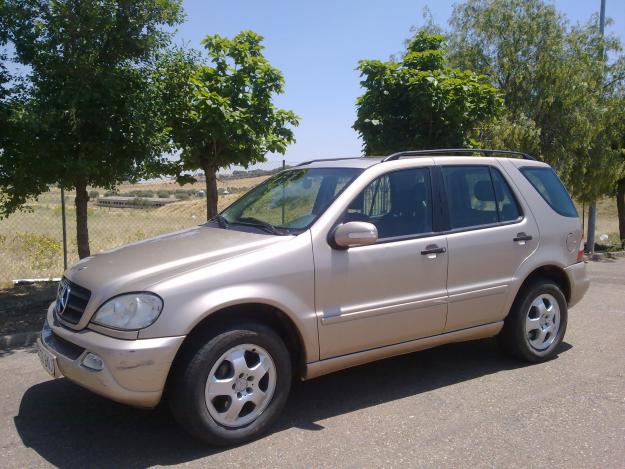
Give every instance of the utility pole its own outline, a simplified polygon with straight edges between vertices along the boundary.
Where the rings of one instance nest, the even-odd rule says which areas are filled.
[[[594,201],[589,205],[588,218],[588,226],[587,243],[588,249],[590,254],[594,254],[595,240],[596,214],[596,201]],[[603,40],[604,35],[605,21],[605,16],[606,0],[601,0],[600,15],[600,34]],[[601,50],[601,57],[603,63],[604,55],[604,50],[602,45]]]

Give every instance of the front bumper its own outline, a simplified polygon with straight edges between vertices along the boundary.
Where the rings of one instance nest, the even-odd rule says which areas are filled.
[[[570,289],[570,293],[569,306],[573,306],[581,300],[589,288],[590,280],[587,274],[586,263],[584,262],[579,262],[564,269],[568,278]]]
[[[72,381],[96,393],[115,401],[140,407],[154,407],[159,403],[172,362],[185,337],[181,336],[151,339],[129,340],[116,339],[87,329],[79,331],[71,331],[56,323],[51,305],[48,311],[41,337],[41,345],[55,356],[59,372]],[[89,352],[101,358],[104,366],[98,371],[86,367],[81,362]]]

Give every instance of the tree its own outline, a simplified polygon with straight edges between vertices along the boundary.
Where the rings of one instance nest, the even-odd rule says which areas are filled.
[[[523,114],[521,114],[515,118],[504,110],[494,121],[479,129],[477,137],[481,147],[486,148],[507,149],[524,152],[532,155],[540,154],[540,130],[536,125],[534,121]]]
[[[90,254],[87,216],[88,186],[110,188],[126,180],[134,180],[141,176],[147,162],[160,160],[167,141],[158,110],[161,106],[155,99],[152,64],[154,53],[169,43],[170,33],[165,30],[179,23],[182,14],[179,0],[84,0],[79,2],[67,0],[41,0],[35,1],[5,0],[6,12],[2,15],[8,38],[14,47],[14,59],[26,68],[27,74],[19,98],[13,101],[11,114],[14,125],[9,143],[4,146],[0,166],[1,215],[8,215],[55,183],[66,189],[75,189],[76,225],[78,253],[82,259]]]
[[[471,136],[476,127],[494,117],[500,109],[501,103],[498,92],[484,77],[471,72],[446,67],[442,47],[444,36],[420,30],[408,41],[406,51],[399,61],[364,60],[359,62],[359,69],[363,78],[361,85],[366,92],[357,99],[357,119],[353,126],[363,140],[365,155],[386,154],[405,149],[452,147],[461,147],[472,144]]]
[[[450,60],[455,66],[468,67],[490,76],[503,95],[505,107],[504,120],[494,124],[500,126],[483,133],[486,139],[507,126],[516,128],[517,132],[504,132],[499,139],[505,148],[522,149],[524,144],[535,145],[518,137],[524,133],[538,138],[538,153],[559,172],[578,200],[588,202],[613,191],[619,163],[613,136],[615,104],[614,97],[616,81],[606,88],[605,76],[616,77],[614,65],[620,60],[605,64],[606,52],[618,53],[620,45],[615,37],[601,38],[595,17],[588,24],[569,27],[565,17],[557,12],[554,6],[541,0],[469,0],[455,6],[451,19]]]
[[[248,166],[265,160],[267,152],[284,153],[288,144],[294,142],[294,135],[290,127],[298,125],[298,118],[293,112],[277,108],[273,103],[273,96],[284,92],[284,78],[279,70],[271,66],[263,54],[262,37],[251,31],[242,31],[231,39],[215,35],[209,35],[202,41],[206,55],[190,52],[179,51],[165,61],[163,73],[169,77],[165,82],[174,86],[164,90],[171,103],[169,123],[173,142],[180,151],[181,170],[202,170],[205,176],[208,220],[216,215],[218,198],[216,180],[217,170],[232,165]]]
[[[6,28],[6,21],[8,18],[8,13],[7,8],[4,2],[0,2],[0,155],[4,147],[3,143],[6,139],[9,114],[9,103],[8,103],[10,91],[8,87],[8,84],[11,79],[6,66],[7,55],[4,49],[8,38]]]
[[[619,86],[620,89],[613,99],[611,118],[613,125],[608,128],[611,135],[612,148],[615,149],[618,154],[617,158],[620,163],[620,167],[616,174],[616,182],[614,190],[614,194],[616,198],[619,230],[619,238],[625,246],[625,86]]]

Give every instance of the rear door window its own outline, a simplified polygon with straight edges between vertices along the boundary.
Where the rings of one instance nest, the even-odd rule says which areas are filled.
[[[450,219],[451,228],[455,229],[497,223],[498,217],[495,193],[488,166],[443,166],[442,170],[445,182]]]
[[[517,202],[509,186],[499,171],[493,167],[482,165],[442,166],[449,210],[450,224],[450,229],[457,229],[515,221],[519,219],[522,215]]]
[[[561,215],[567,217],[578,218],[578,213],[566,189],[552,168],[540,167],[525,167],[520,169],[521,172],[549,205],[554,210]]]

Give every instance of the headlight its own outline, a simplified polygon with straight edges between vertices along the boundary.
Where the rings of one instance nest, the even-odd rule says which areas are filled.
[[[92,320],[94,322],[100,325],[125,330],[136,330],[144,328],[152,324],[157,318],[163,307],[163,303],[159,296],[149,293],[135,293],[121,295],[113,298],[104,303],[98,310]]]

